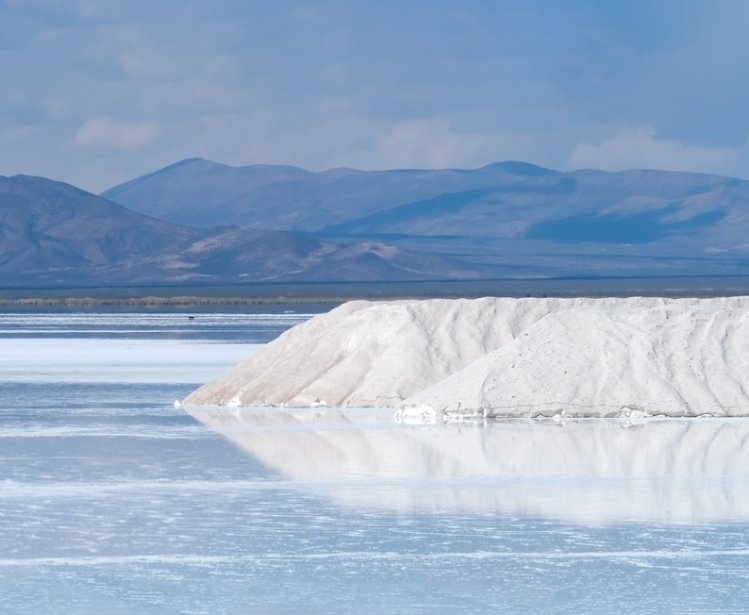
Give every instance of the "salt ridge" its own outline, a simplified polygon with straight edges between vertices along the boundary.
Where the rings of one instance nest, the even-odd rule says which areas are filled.
[[[186,404],[387,407],[429,410],[444,414],[482,414],[488,416],[613,416],[644,415],[697,416],[702,415],[737,416],[749,413],[749,297],[700,299],[629,298],[588,299],[578,298],[443,300],[382,302],[352,302],[291,329],[242,364],[186,397]]]

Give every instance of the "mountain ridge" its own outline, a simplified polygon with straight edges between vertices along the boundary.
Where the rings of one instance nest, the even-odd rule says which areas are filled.
[[[366,215],[387,207],[458,190],[465,186],[476,187],[474,177],[481,183],[513,183],[527,177],[557,172],[517,161],[495,163],[476,169],[402,169],[375,171],[340,168],[317,172],[281,165],[253,165],[230,167],[202,159],[187,159],[103,191],[100,195],[139,211],[153,214],[173,222],[198,226],[211,225],[216,219],[225,224],[284,230],[318,231],[325,227],[346,221],[349,212]],[[210,193],[207,197],[201,174],[206,167],[210,169]]]
[[[0,284],[7,285],[68,286],[106,284],[134,285],[183,283],[188,284],[243,283],[304,280],[315,281],[343,281],[437,279],[443,277],[477,277],[479,268],[436,255],[416,254],[407,249],[368,242],[334,242],[301,232],[219,226],[207,230],[175,224],[139,213],[65,183],[33,176],[0,177]]]
[[[496,162],[474,169],[402,169],[379,171],[343,169],[315,172],[273,165],[224,166],[202,160],[181,162],[103,192],[120,203],[180,223],[201,226],[201,220],[249,227],[316,232],[328,237],[367,239],[388,236],[486,236],[500,238],[539,238],[539,231],[555,224],[565,229],[576,216],[603,217],[590,226],[602,225],[608,219],[636,220],[641,211],[674,207],[667,218],[654,218],[654,224],[675,227],[677,221],[702,216],[711,222],[703,228],[703,248],[734,249],[739,229],[749,229],[749,219],[741,213],[749,207],[749,181],[712,174],[636,169],[612,172],[591,169],[558,171],[519,161]],[[204,179],[188,172],[194,165],[207,163],[221,172]],[[212,193],[210,200],[195,199],[195,184]],[[233,175],[232,186],[219,181],[228,168]],[[666,232],[653,234],[653,238],[675,235]],[[572,242],[573,232],[561,242]],[[603,233],[600,237],[615,237],[613,233]]]
[[[341,168],[318,172],[282,165],[227,166],[198,157],[178,162],[104,192],[119,203],[60,182],[24,175],[0,179],[0,282],[7,284],[23,275],[42,284],[70,283],[70,278],[93,284],[106,280],[124,284],[166,283],[185,284],[329,281],[384,281],[522,278],[742,275],[749,269],[749,181],[712,174],[637,169],[614,172],[587,169],[563,172],[518,161],[497,162],[475,169],[412,169],[369,171]],[[137,202],[135,210],[121,197],[126,194]],[[183,220],[163,220],[165,210]]]

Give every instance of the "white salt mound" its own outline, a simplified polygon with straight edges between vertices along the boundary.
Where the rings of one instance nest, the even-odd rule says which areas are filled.
[[[513,340],[517,334],[556,308],[559,299],[535,300],[478,299],[472,301],[446,300],[378,302],[350,302],[289,330],[236,368],[193,393],[185,401],[192,404],[235,405],[274,405],[307,406],[322,402],[330,406],[377,407],[397,405],[412,394],[448,376],[489,352]]]
[[[702,299],[631,298],[623,299],[505,299],[351,302],[288,331],[228,373],[190,394],[186,404],[390,407],[426,409],[442,413],[482,413],[489,416],[613,416],[637,414],[680,416],[711,415],[732,416],[749,414],[749,297]]]

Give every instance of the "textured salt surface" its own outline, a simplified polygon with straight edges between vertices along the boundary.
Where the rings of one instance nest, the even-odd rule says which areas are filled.
[[[405,301],[379,303],[351,302],[286,332],[247,361],[190,395],[187,404],[392,407],[451,413],[480,412],[490,416],[616,416],[638,414],[681,416],[713,415],[736,416],[749,413],[749,297],[701,299],[628,298],[624,299],[507,299]]]

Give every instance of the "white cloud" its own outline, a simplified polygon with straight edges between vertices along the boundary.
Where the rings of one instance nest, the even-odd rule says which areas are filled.
[[[103,116],[98,116],[86,120],[76,133],[73,142],[76,146],[84,148],[103,149],[125,151],[131,151],[138,150],[152,143],[159,135],[161,131],[159,124],[152,121],[119,121]]]
[[[48,115],[53,118],[60,118],[64,116],[66,109],[65,104],[59,99],[55,97],[51,96],[45,99],[42,103],[42,105]]]
[[[440,119],[414,119],[394,123],[388,130],[374,136],[372,149],[367,155],[371,157],[370,166],[401,166],[405,167],[422,166],[438,168],[453,165],[457,159],[470,166],[487,162],[487,156],[492,147],[492,138],[481,134],[462,134],[455,131],[448,121]]]
[[[341,7],[329,1],[282,6],[278,3],[184,0],[176,13],[170,3],[81,0],[45,3],[30,11],[25,0],[0,0],[9,37],[0,50],[0,70],[14,86],[0,93],[0,134],[13,139],[13,147],[0,152],[0,171],[45,174],[95,189],[140,174],[187,156],[203,156],[231,164],[278,162],[313,168],[473,167],[505,159],[525,160],[553,168],[590,167],[655,167],[749,176],[749,126],[744,118],[749,94],[738,77],[747,40],[742,29],[743,0],[727,0],[731,9],[691,6],[674,19],[670,8],[638,0],[623,7],[595,6],[542,10],[527,3],[461,3],[460,9],[431,12],[427,20],[417,3],[380,8]]]
[[[101,8],[97,6],[95,2],[83,0],[79,0],[74,4],[75,10],[80,17],[84,19],[91,19],[97,16]]]
[[[7,130],[5,134],[8,138],[17,139],[22,139],[28,136],[34,132],[33,128],[29,126],[17,125]]]
[[[459,128],[445,118],[420,118],[391,122],[345,113],[328,111],[314,115],[311,121],[299,117],[295,123],[284,121],[285,115],[278,116],[271,110],[259,108],[251,111],[213,115],[202,119],[189,134],[194,136],[189,146],[174,151],[173,158],[184,157],[185,153],[203,156],[228,164],[275,163],[297,165],[315,171],[343,166],[364,169],[409,168],[442,168],[449,167],[474,168],[502,160],[529,160],[542,165],[552,165],[558,148],[549,143],[550,134],[541,137],[528,133],[479,132]]]
[[[674,140],[657,138],[652,129],[644,127],[620,129],[610,136],[597,143],[581,143],[574,147],[568,166],[572,168],[595,168],[607,170],[618,170],[636,168],[648,168],[679,171],[691,171],[740,174],[744,171],[749,152],[747,146],[740,147],[691,145]]]
[[[554,166],[554,151],[559,148],[550,142],[550,135],[540,136],[534,133],[498,131],[479,131],[462,128],[443,118],[421,118],[394,122],[384,127],[378,122],[372,121],[354,126],[360,132],[346,144],[342,144],[331,156],[338,165],[368,169],[381,168],[476,168],[490,163],[507,160],[526,160],[542,165]]]

